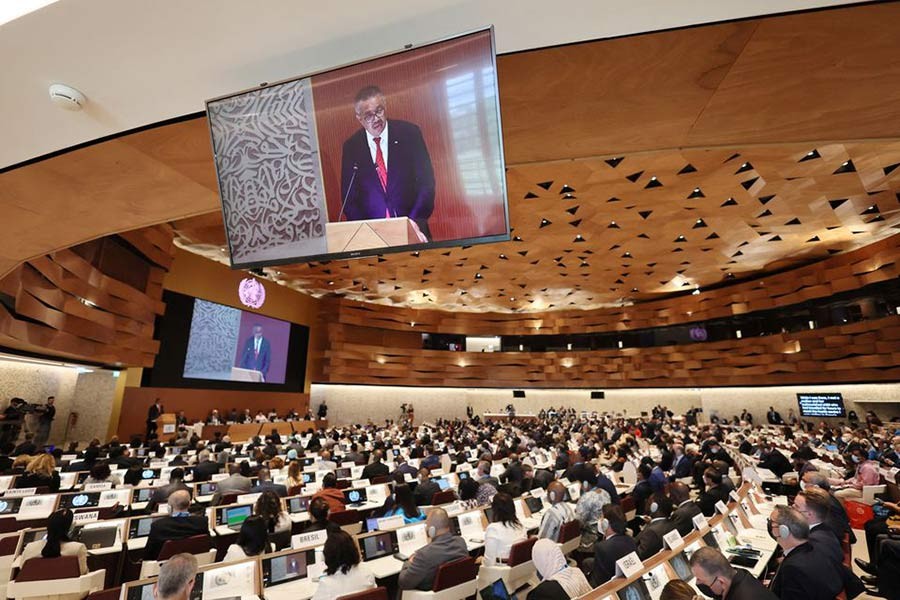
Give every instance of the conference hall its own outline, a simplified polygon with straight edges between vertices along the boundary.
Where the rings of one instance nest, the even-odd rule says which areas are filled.
[[[0,388],[0,598],[15,600],[900,600],[900,1],[787,0],[700,2],[394,0],[386,3],[207,0],[6,0],[0,6]]]

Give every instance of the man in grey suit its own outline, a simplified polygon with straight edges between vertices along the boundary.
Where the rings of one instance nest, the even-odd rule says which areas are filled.
[[[251,483],[250,478],[242,474],[240,466],[233,463],[228,466],[230,476],[218,482],[217,489],[212,498],[211,505],[216,506],[222,503],[222,497],[231,494],[240,494],[249,493],[251,488]]]
[[[258,483],[251,488],[251,493],[261,493],[267,491],[274,491],[279,497],[283,497],[287,496],[287,490],[285,485],[281,484],[277,484],[272,481],[270,476],[270,472],[268,468],[263,467],[257,472]]]
[[[401,590],[431,590],[438,568],[446,563],[469,556],[465,541],[459,536],[452,534],[450,527],[450,520],[446,510],[439,508],[433,508],[426,519],[426,532],[430,540],[428,544],[418,550],[404,563],[399,576],[398,585]]]

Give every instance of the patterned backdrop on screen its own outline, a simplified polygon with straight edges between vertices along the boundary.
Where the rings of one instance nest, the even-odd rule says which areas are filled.
[[[324,200],[309,78],[209,103],[208,107],[225,220],[233,261],[242,264],[275,259],[285,256],[324,253],[326,249]]]
[[[241,317],[241,310],[197,299],[195,303],[183,375],[187,378],[221,379],[230,380]]]

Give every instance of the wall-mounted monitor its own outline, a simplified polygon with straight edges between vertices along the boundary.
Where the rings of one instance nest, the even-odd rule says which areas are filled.
[[[255,88],[207,101],[207,110],[226,233],[233,268],[360,256],[389,252],[508,240],[509,229],[493,29],[487,29],[305,76]]]
[[[798,393],[797,397],[801,416],[822,418],[825,417],[845,417],[845,411],[843,398],[841,393]]]
[[[144,384],[156,387],[175,387],[283,391],[301,392],[304,387],[309,329],[301,325],[205,300],[167,291],[163,296],[167,309],[156,329],[161,346],[152,370],[145,370]]]

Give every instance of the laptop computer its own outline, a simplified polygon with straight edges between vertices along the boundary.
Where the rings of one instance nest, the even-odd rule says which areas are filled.
[[[21,498],[11,498],[7,499],[0,499],[0,514],[13,514],[18,512],[19,507],[21,503]]]
[[[359,545],[362,557],[364,561],[368,561],[395,554],[398,550],[397,540],[395,531],[390,531],[365,537],[358,540]]]
[[[308,510],[310,501],[310,497],[295,496],[297,497],[291,497],[288,501],[288,510],[290,514],[295,514],[309,511]]]
[[[367,493],[365,488],[359,488],[357,489],[349,489],[343,491],[344,497],[347,503],[347,506],[354,507],[360,506],[367,501]]]
[[[149,536],[150,528],[154,521],[162,517],[154,516],[150,516],[148,517],[138,518],[132,519],[129,523],[128,539],[135,539]]]
[[[99,504],[101,493],[99,492],[89,492],[85,493],[62,495],[60,499],[60,506],[64,508],[77,509],[82,508],[95,507]]]
[[[114,526],[94,527],[81,527],[76,530],[75,535],[75,540],[84,544],[89,551],[104,548],[112,547],[117,540],[118,526]]]
[[[233,530],[239,530],[244,522],[252,513],[252,506],[246,505],[223,509],[222,514],[222,520],[224,525]]]
[[[502,579],[498,579],[488,586],[479,590],[479,595],[482,600],[517,600],[515,596],[511,594],[506,587],[504,582]]]
[[[308,573],[308,566],[315,562],[315,549],[294,551],[262,560],[263,586],[266,588],[295,581],[307,577]]]

